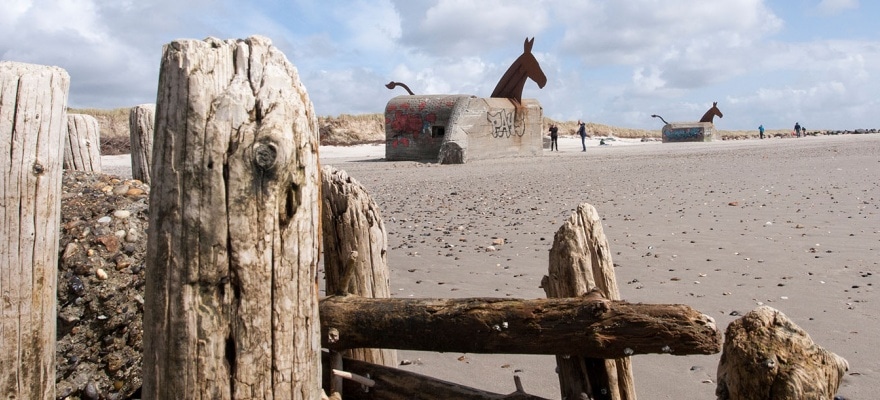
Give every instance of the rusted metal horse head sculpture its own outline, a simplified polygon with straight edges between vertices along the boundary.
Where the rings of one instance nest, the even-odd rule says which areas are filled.
[[[708,122],[712,123],[715,115],[719,117],[719,118],[723,118],[723,114],[721,112],[717,107],[717,102],[713,102],[713,106],[703,115],[699,122]]]
[[[531,52],[534,41],[533,37],[530,41],[527,37],[524,43],[524,52],[514,62],[504,74],[496,86],[491,96],[495,98],[508,98],[514,101],[518,104],[521,103],[522,93],[526,80],[531,79],[537,83],[540,89],[545,86],[547,79],[538,62]]]

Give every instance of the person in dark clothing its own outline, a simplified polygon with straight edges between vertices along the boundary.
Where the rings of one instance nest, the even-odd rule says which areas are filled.
[[[796,122],[794,129],[795,129],[796,137],[801,137],[801,127],[799,123],[800,122]]]
[[[578,133],[580,136],[582,142],[582,146],[584,153],[586,150],[585,142],[586,134],[585,127],[585,123],[579,120],[578,123],[579,127],[578,129]]]
[[[551,151],[553,151],[554,147],[558,152],[558,128],[555,124],[551,124],[549,129],[551,140]]]
[[[762,124],[758,126],[760,139],[763,139],[764,137],[764,133],[765,129]]]

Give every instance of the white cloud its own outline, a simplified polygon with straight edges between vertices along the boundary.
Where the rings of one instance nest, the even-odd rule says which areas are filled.
[[[589,64],[609,62],[628,65],[651,62],[677,54],[685,57],[689,53],[674,53],[690,49],[708,56],[734,48],[747,46],[770,33],[777,31],[782,27],[782,20],[774,14],[759,0],[741,0],[718,2],[697,2],[689,0],[655,0],[601,1],[594,0],[573,5],[559,5],[555,12],[568,28],[562,42],[562,50],[581,54],[584,61]],[[692,57],[680,61],[694,61]]]
[[[820,13],[827,15],[835,15],[847,10],[855,9],[859,8],[859,0],[822,0],[817,7]]]
[[[425,2],[413,2],[409,0],[395,0],[394,4],[399,13],[402,26],[401,42],[417,51],[443,57],[452,56],[477,56],[484,55],[500,48],[505,50],[511,44],[535,35],[547,27],[549,18],[542,4],[526,0],[516,0],[512,1],[492,0],[473,1],[467,0],[436,0],[428,7],[424,7]]]
[[[584,118],[596,122],[636,127],[657,127],[650,114],[658,113],[669,119],[697,119],[715,99],[725,113],[720,128],[784,125],[797,115],[807,126],[840,128],[876,124],[878,80],[874,66],[880,65],[880,44],[866,22],[877,5],[852,1],[811,2],[827,13],[838,12],[836,18],[819,18],[796,7],[776,7],[772,0],[732,0],[718,3],[693,0],[539,0],[418,0],[343,0],[321,3],[308,0],[256,0],[245,3],[234,0],[117,0],[7,0],[0,15],[0,59],[63,66],[71,75],[70,104],[75,107],[122,107],[154,101],[162,46],[175,39],[213,36],[225,39],[264,34],[296,65],[319,114],[381,112],[389,98],[403,93],[383,87],[390,80],[406,82],[416,93],[460,93],[487,96],[511,62],[520,54],[523,38],[536,37],[534,52],[549,80],[543,90],[528,81],[522,95],[541,100],[546,115],[559,119]],[[842,13],[853,8],[865,9],[859,13]]]

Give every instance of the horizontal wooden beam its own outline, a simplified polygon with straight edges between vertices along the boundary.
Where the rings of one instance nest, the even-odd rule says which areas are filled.
[[[367,400],[371,399],[394,400],[407,400],[411,399],[432,400],[458,399],[463,400],[548,400],[542,397],[531,395],[525,392],[517,381],[510,383],[517,389],[509,394],[499,394],[465,386],[405,370],[352,359],[345,357],[342,361],[345,372],[368,377],[375,384],[369,388],[351,380],[344,381],[344,400]],[[325,368],[325,388],[330,374],[329,368]],[[328,365],[329,357],[325,351],[324,356],[324,365]]]
[[[321,300],[319,306],[323,347],[333,350],[356,348],[384,348],[444,352],[579,355],[607,359],[639,354],[664,353],[677,355],[718,353],[721,348],[721,335],[711,318],[685,305],[651,304],[638,304],[585,297],[524,300],[504,298],[423,299],[375,299],[352,296],[332,296]]]

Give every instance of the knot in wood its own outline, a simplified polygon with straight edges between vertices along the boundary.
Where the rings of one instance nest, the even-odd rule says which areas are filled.
[[[340,337],[339,332],[336,328],[331,328],[328,330],[327,339],[328,343],[332,344],[338,342]]]
[[[42,175],[45,171],[45,169],[43,165],[39,162],[35,162],[32,168],[35,175]]]
[[[274,167],[277,157],[277,149],[275,145],[270,143],[256,143],[254,150],[254,161],[257,166],[264,170],[268,170]]]

